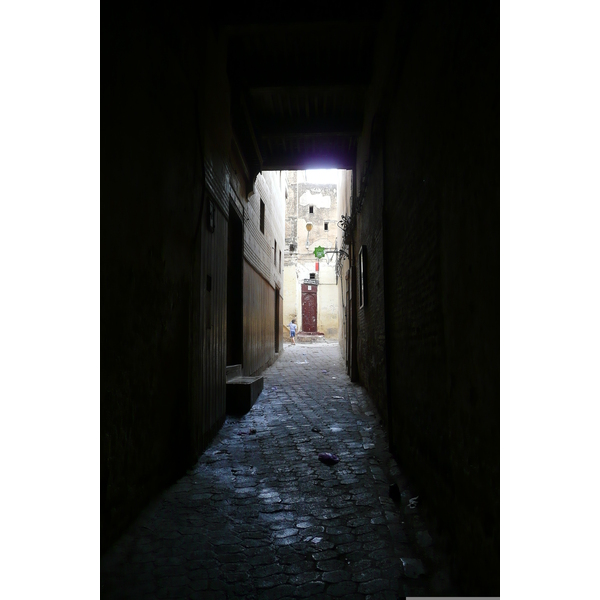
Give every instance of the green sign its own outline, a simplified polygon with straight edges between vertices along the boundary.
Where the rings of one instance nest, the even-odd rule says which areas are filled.
[[[325,251],[324,247],[320,246],[319,246],[314,249],[314,254],[316,258],[324,258],[325,256]]]

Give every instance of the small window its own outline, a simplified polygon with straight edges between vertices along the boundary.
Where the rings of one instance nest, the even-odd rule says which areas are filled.
[[[277,266],[277,243],[275,239],[274,244],[274,265]]]
[[[309,213],[312,214],[314,213],[314,206],[309,206]]]
[[[316,274],[314,273],[310,273],[309,278],[314,280],[315,278],[316,280]]]
[[[281,250],[279,253],[279,273],[281,273],[281,269],[282,255]]]
[[[260,203],[260,231],[264,234],[265,211],[265,205],[261,198]]]
[[[294,244],[290,244],[289,248],[290,252],[294,252],[296,248]]]
[[[324,225],[324,230],[327,231],[328,231],[328,227],[329,223],[327,222],[325,222]]]

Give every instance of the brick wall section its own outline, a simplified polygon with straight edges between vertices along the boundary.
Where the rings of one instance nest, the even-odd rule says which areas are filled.
[[[382,156],[380,152],[373,167],[373,174],[362,210],[357,219],[355,258],[357,266],[357,285],[360,285],[358,265],[360,247],[366,246],[364,263],[366,304],[359,308],[359,293],[357,287],[357,342],[358,376],[376,403],[382,417],[387,421],[387,392],[385,342],[385,310],[383,266],[384,258],[382,219],[383,203]]]
[[[369,152],[375,165],[356,233],[357,251],[360,244],[376,245],[383,227],[383,263],[368,262],[370,302],[373,297],[373,278],[384,278],[390,433],[394,455],[419,488],[421,504],[447,533],[455,563],[453,575],[466,595],[499,595],[499,22],[497,5],[490,3],[447,5],[429,1],[414,6],[413,13],[399,20],[398,45],[382,54],[398,57],[397,68],[385,72],[384,61],[374,81],[356,168],[360,176]],[[358,334],[360,378],[369,386],[386,349],[367,339],[374,324],[359,312]],[[380,209],[376,202],[380,192],[384,199],[382,224],[374,218]],[[379,356],[372,361],[365,360],[363,347]]]

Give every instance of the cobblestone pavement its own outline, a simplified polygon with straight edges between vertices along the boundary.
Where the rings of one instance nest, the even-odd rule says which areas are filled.
[[[236,598],[261,599],[304,598],[393,599],[405,596],[451,595],[451,589],[444,568],[430,569],[424,552],[431,551],[431,539],[427,531],[417,531],[417,538],[408,531],[410,515],[418,510],[409,508],[407,490],[396,503],[389,496],[389,486],[400,473],[388,450],[386,433],[364,388],[349,382],[337,344],[287,345],[279,360],[264,372],[264,390],[252,410],[242,418],[229,418],[193,469],[152,503],[118,542],[101,559],[101,598]],[[317,460],[320,452],[334,452],[341,460],[330,467]]]

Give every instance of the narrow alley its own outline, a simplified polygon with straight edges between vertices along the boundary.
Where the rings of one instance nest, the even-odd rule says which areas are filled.
[[[426,531],[413,531],[413,524],[419,524],[418,507],[410,509],[408,489],[395,501],[390,498],[390,484],[399,481],[400,472],[388,449],[387,437],[370,398],[362,386],[352,383],[346,375],[338,343],[287,345],[280,359],[264,372],[264,390],[253,407],[243,418],[229,417],[195,467],[154,501],[101,560],[101,598],[242,598],[271,599],[307,597],[316,598],[395,598],[414,595],[452,595],[448,577]],[[335,453],[340,462],[330,466],[319,461],[319,453]]]
[[[405,585],[427,594],[426,585],[444,585],[429,567],[424,581],[404,576],[400,558],[426,558],[435,528],[449,552],[450,578],[463,596],[498,596],[500,588],[500,335],[499,4],[377,0],[363,2],[306,2],[301,6],[278,2],[150,4],[140,10],[119,5],[102,10],[102,47],[100,431],[100,549],[105,597],[121,591],[119,559],[141,569],[135,579],[161,598],[182,583],[186,589],[280,597],[286,593],[369,594],[379,589],[402,595]],[[429,515],[432,525],[415,524],[419,543],[400,548],[405,504],[417,495],[419,516]],[[252,402],[260,394],[263,374],[267,377],[262,397],[244,420],[230,418],[233,387],[248,384]],[[295,318],[300,336],[335,341],[335,346],[284,349],[286,326]],[[401,468],[399,490],[407,494],[398,506],[389,495],[391,456]],[[120,539],[145,511],[149,523],[130,544]],[[198,529],[218,541],[233,537],[224,552],[198,538]],[[337,170],[336,178],[318,183],[307,175],[311,171]],[[319,462],[318,452],[335,452],[341,459],[332,468]],[[288,560],[303,561],[301,582]],[[171,486],[196,464],[199,471]],[[166,548],[159,535],[174,536]],[[387,522],[386,508],[398,521]]]

